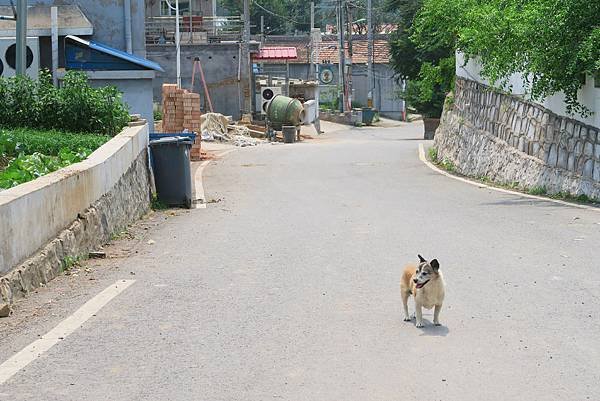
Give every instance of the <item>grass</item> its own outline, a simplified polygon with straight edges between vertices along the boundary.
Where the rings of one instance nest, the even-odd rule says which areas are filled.
[[[529,188],[527,191],[528,194],[538,196],[547,195],[547,191],[546,187],[542,186],[534,186],[536,187]]]
[[[76,267],[80,266],[82,261],[86,259],[84,256],[78,255],[80,256],[67,256],[63,259],[62,263],[63,271],[68,272],[74,267]]]
[[[591,198],[585,194],[577,195],[573,195],[567,192],[549,193],[545,186],[536,186],[527,188],[521,185],[517,180],[509,183],[501,183],[493,181],[488,176],[478,176],[476,177],[466,177],[476,181],[497,188],[507,189],[532,195],[545,197],[558,200],[575,203],[595,205],[600,205],[600,200]],[[445,158],[440,161],[438,156],[438,152],[436,148],[432,147],[427,150],[428,159],[437,166],[450,173],[457,175],[461,175],[456,172],[456,166],[449,160]]]
[[[164,210],[168,209],[168,206],[158,199],[157,195],[155,194],[153,194],[151,202],[151,208],[154,210]]]
[[[14,129],[0,129],[0,149],[5,143],[5,156],[15,156],[20,153],[31,154],[38,152],[50,156],[56,156],[65,148],[71,151],[76,152],[82,149],[93,151],[108,141],[112,137],[105,135],[72,133],[54,130],[39,130],[27,128],[16,128]]]

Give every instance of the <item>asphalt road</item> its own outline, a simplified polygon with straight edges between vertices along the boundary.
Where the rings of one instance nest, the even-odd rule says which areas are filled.
[[[51,329],[89,299],[120,278],[137,280],[74,332],[0,386],[0,400],[364,400],[600,400],[600,213],[483,189],[450,179],[427,168],[418,158],[418,124],[385,129],[357,129],[333,133],[299,144],[246,148],[230,153],[205,169],[205,190],[210,203],[206,209],[155,217],[128,258],[89,262],[95,276],[63,277],[16,307],[27,316],[20,324],[0,322],[0,363]],[[431,313],[426,313],[424,330],[402,321],[399,280],[404,263],[416,261],[418,253],[439,260],[447,283],[446,302],[440,316],[442,327],[433,327]]]

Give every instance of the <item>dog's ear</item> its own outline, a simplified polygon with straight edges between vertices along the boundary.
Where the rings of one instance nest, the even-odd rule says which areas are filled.
[[[439,269],[439,261],[438,263],[437,259],[434,259],[430,261],[430,265],[436,273]]]
[[[426,260],[420,255],[418,255],[420,262],[421,263],[426,262]]]

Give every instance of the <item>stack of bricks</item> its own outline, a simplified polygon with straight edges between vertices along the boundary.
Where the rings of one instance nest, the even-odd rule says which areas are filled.
[[[201,129],[200,95],[186,90],[178,88],[176,84],[163,84],[162,90],[163,104],[163,122],[162,131],[168,133],[177,133],[186,130],[196,133],[196,139],[194,143],[190,154],[191,160],[196,161],[201,159]]]
[[[189,131],[197,133],[197,135],[191,150],[190,155],[191,160],[196,161],[201,160],[201,123],[200,100],[200,94],[188,92],[183,94],[183,108],[184,112],[183,121],[183,127]]]

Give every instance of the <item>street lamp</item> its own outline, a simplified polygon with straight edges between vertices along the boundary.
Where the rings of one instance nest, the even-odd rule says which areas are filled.
[[[177,87],[181,89],[181,70],[180,49],[180,28],[179,23],[180,25],[179,16],[179,0],[175,0],[175,7],[172,6],[169,0],[165,0],[167,4],[170,9],[175,11],[176,20],[175,31],[176,58],[176,65]]]

